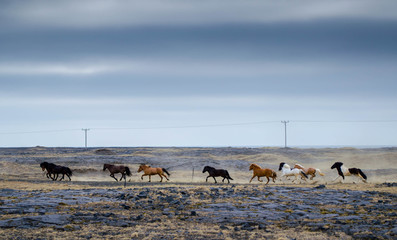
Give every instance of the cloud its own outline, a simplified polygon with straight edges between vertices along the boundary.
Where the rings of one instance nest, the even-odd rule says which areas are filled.
[[[308,21],[321,19],[344,18],[362,18],[392,20],[397,20],[397,2],[390,0],[379,1],[361,0],[339,1],[319,1],[315,0],[297,1],[244,1],[240,0],[196,1],[163,0],[141,1],[127,1],[121,0],[109,1],[103,0],[81,1],[75,0],[53,1],[33,0],[21,2],[4,4],[0,13],[4,23],[15,26],[27,26],[57,28],[75,28],[80,29],[110,27],[127,27],[157,25],[204,25],[246,23],[262,23]]]
[[[192,60],[187,61],[179,60],[110,60],[106,61],[96,60],[91,61],[58,62],[0,62],[0,75],[95,75],[111,73],[145,74],[154,75],[200,75],[223,76],[237,75],[242,76],[264,74],[282,74],[286,72],[293,74],[305,74],[318,73],[326,70],[326,66],[321,66],[321,64],[305,62],[300,63],[296,62],[253,61],[206,61],[200,60],[196,61]]]

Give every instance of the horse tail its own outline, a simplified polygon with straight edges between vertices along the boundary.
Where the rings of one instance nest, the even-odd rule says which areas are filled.
[[[129,168],[127,167],[125,167],[125,169],[127,176],[131,176],[131,172]]]
[[[163,172],[164,172],[169,176],[170,176],[170,172],[169,174],[168,171],[164,168],[162,168]]]
[[[228,172],[229,171],[226,171],[226,175],[228,179],[233,180],[235,180],[231,178]]]
[[[320,169],[316,169],[316,173],[317,171],[321,176],[325,176],[325,174],[321,172],[321,170]]]
[[[367,176],[363,173],[361,169],[357,169],[359,173],[361,176],[362,177],[366,180],[367,180]]]
[[[305,178],[309,178],[308,177],[304,172],[304,171],[301,170],[301,176],[302,174]]]

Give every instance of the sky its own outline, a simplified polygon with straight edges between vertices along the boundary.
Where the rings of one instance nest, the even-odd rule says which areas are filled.
[[[0,147],[62,146],[81,147],[85,144],[83,129],[88,129],[88,147],[135,146],[164,147],[169,146],[237,146],[248,147],[285,146],[285,125],[280,121],[287,121],[287,146],[397,146],[397,1],[377,1],[360,0],[333,1],[310,0],[296,1],[257,1],[235,0],[192,1],[168,0],[147,1],[105,0],[87,1],[67,0],[52,1],[32,0],[20,1],[0,0]]]

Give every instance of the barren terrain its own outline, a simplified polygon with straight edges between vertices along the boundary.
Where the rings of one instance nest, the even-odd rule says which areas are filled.
[[[69,238],[97,239],[102,238],[113,239],[252,239],[257,238],[280,239],[337,239],[366,238],[392,239],[397,237],[397,203],[396,170],[397,148],[357,149],[351,148],[303,149],[287,148],[196,148],[55,148],[36,147],[32,148],[0,148],[0,238],[9,239],[46,239]],[[289,181],[264,184],[254,179],[252,183],[247,184],[253,173],[247,169],[251,163],[276,170],[281,161],[293,165],[299,163],[308,167],[320,168],[326,175],[297,185]],[[53,182],[46,178],[39,165],[43,160],[70,167],[73,171],[72,181]],[[336,161],[341,161],[348,167],[359,167],[368,175],[368,184],[353,178],[346,178],[345,183],[331,182],[338,174],[329,167]],[[147,177],[142,181],[137,170],[140,163],[166,168],[171,174],[169,182],[159,183],[156,175],[149,184]],[[114,181],[102,168],[104,163],[123,164],[131,168],[132,176],[127,178],[126,184]],[[205,165],[227,169],[234,180],[229,184],[223,183],[214,184],[212,178],[205,182],[206,175],[201,172]]]

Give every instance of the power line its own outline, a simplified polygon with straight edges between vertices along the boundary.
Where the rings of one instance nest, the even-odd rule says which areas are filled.
[[[245,122],[238,123],[222,124],[214,124],[196,125],[174,126],[145,127],[136,127],[114,128],[91,128],[91,130],[145,130],[166,129],[172,129],[195,128],[205,128],[218,127],[239,126],[258,125],[272,123],[277,123],[281,121],[275,120],[271,120],[269,121]],[[397,123],[397,120],[289,120],[288,123]],[[83,129],[59,129],[57,130],[47,130],[27,131],[5,132],[0,132],[1,135],[16,134],[24,134],[47,133],[65,132],[76,131],[80,131]]]
[[[43,133],[48,133],[65,132],[76,131],[80,131],[80,129],[63,129],[59,130],[43,130],[31,131],[27,131],[11,132],[1,132],[0,134],[6,135],[9,134],[26,134]]]

